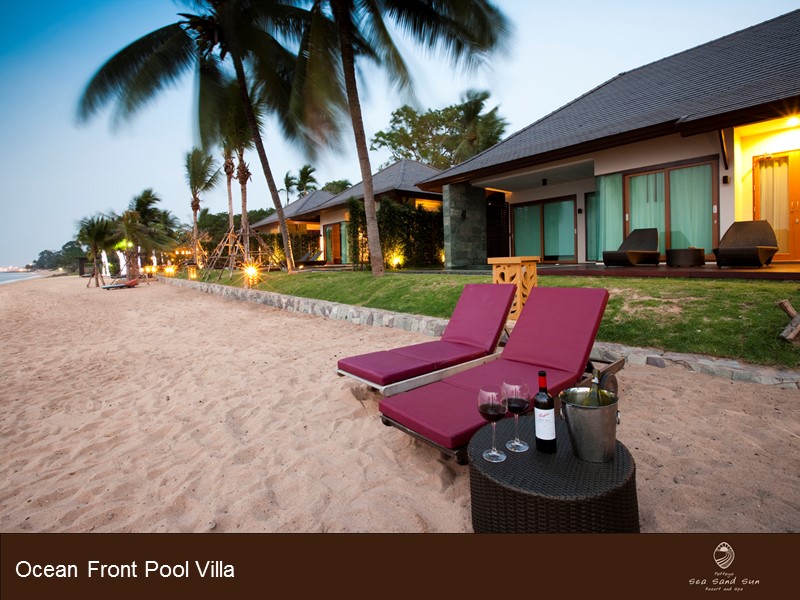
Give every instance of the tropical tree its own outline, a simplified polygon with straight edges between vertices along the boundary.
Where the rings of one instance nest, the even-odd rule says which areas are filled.
[[[302,39],[300,55],[304,64],[298,70],[302,75],[302,99],[294,102],[295,111],[303,106],[313,92],[306,84],[310,81],[321,84],[319,89],[329,92],[332,84],[344,85],[356,145],[363,186],[366,225],[372,272],[376,277],[384,274],[384,266],[379,237],[371,168],[356,76],[356,58],[367,58],[386,69],[399,87],[411,91],[411,77],[387,26],[388,21],[427,48],[442,50],[455,62],[470,67],[478,64],[503,42],[509,29],[506,17],[489,0],[419,0],[412,2],[396,0],[315,0],[311,9],[312,19],[308,35]],[[335,27],[327,27],[324,21],[331,21]],[[320,71],[327,73],[327,78],[321,75]]]
[[[189,186],[191,195],[191,207],[193,218],[192,239],[193,261],[198,262],[197,248],[198,236],[197,216],[200,209],[200,195],[214,187],[218,182],[221,175],[220,170],[212,157],[199,148],[195,147],[185,155],[186,180]]]
[[[251,101],[245,63],[249,64],[253,77],[264,84],[269,93],[268,108],[276,114],[285,134],[304,143],[309,148],[337,131],[333,110],[337,99],[326,98],[322,89],[313,97],[320,100],[319,106],[308,99],[302,122],[292,118],[298,111],[289,112],[289,97],[296,56],[278,41],[286,36],[298,35],[310,14],[289,0],[184,0],[185,4],[194,8],[198,14],[180,14],[181,20],[147,34],[112,56],[91,79],[83,92],[79,103],[78,116],[84,122],[108,104],[115,104],[114,121],[127,120],[163,90],[173,85],[192,69],[196,69],[198,118],[202,137],[210,120],[218,118],[223,86],[220,85],[222,62],[229,60],[234,70],[249,127],[278,217],[289,271],[293,269],[291,246],[280,200]]]
[[[284,177],[284,187],[279,191],[284,191],[286,194],[286,201],[288,206],[290,200],[290,194],[292,190],[296,189],[297,185],[297,178],[292,175],[290,171],[287,171]]]
[[[392,162],[404,159],[417,160],[440,170],[449,168],[491,147],[502,139],[507,123],[498,113],[498,106],[484,113],[485,105],[490,92],[469,90],[462,98],[462,102],[439,109],[430,109],[422,113],[408,105],[404,105],[392,112],[389,127],[376,133],[371,142],[370,150],[387,149],[391,154]]]
[[[346,179],[340,180],[335,180],[327,182],[323,185],[321,189],[335,195],[339,194],[352,187],[352,183]]]
[[[297,180],[297,189],[299,193],[299,197],[305,196],[311,191],[315,190],[316,188],[317,181],[313,174],[317,169],[309,164],[305,164],[299,169]]]
[[[105,281],[98,261],[103,251],[112,249],[119,239],[114,221],[101,215],[82,218],[78,224],[79,230],[76,238],[78,242],[88,247],[87,255],[93,262],[93,274],[96,287],[100,287],[100,280],[105,286]],[[87,283],[88,288],[91,283],[91,277]]]

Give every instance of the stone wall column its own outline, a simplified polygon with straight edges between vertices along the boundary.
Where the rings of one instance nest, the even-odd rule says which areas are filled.
[[[486,236],[486,209],[485,190],[465,184],[446,184],[443,189],[443,208],[445,268],[453,269],[483,266],[487,265]]]

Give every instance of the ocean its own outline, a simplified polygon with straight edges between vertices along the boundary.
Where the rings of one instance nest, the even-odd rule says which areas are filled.
[[[24,279],[42,276],[38,273],[26,272],[0,272],[0,285],[10,283]]]

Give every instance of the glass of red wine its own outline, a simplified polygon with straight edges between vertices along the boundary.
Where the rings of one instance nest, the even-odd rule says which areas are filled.
[[[508,406],[505,398],[501,391],[500,387],[496,385],[488,385],[481,388],[478,395],[478,410],[484,419],[490,422],[492,426],[492,448],[488,449],[483,452],[483,458],[490,462],[502,462],[507,458],[504,452],[496,448],[496,422],[503,418],[508,410]]]
[[[519,439],[519,415],[525,412],[530,408],[531,396],[528,386],[520,379],[507,379],[503,383],[501,394],[505,397],[508,409],[514,416],[515,422],[515,438],[506,442],[506,448],[511,451],[516,452],[526,452],[529,448],[529,444]]]

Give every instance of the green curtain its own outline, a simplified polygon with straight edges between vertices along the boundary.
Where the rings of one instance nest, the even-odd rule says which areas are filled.
[[[664,172],[653,173],[634,176],[629,177],[630,215],[630,231],[642,228],[657,228],[659,235],[659,249],[663,255],[665,251],[665,203]]]
[[[349,263],[348,250],[348,238],[347,233],[348,223],[345,221],[340,223],[340,234],[341,256],[341,262],[345,264]]]
[[[705,253],[710,253],[712,246],[712,168],[709,164],[670,170],[670,248],[686,248],[692,246],[705,249]]]
[[[333,259],[332,248],[332,225],[324,225],[325,251],[325,256],[326,262],[332,263]]]
[[[541,213],[540,206],[535,204],[520,206],[514,206],[513,210],[514,220],[514,256],[541,256],[542,252],[541,245]]]
[[[575,256],[575,212],[574,201],[570,199],[554,202],[548,202],[543,205],[544,221],[544,260],[572,260]]]
[[[587,196],[586,215],[587,237],[587,260],[601,260],[603,250],[616,250],[623,241],[623,176],[619,173],[596,177],[596,192]]]

